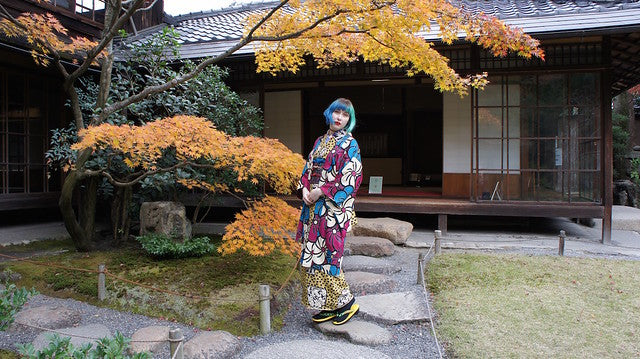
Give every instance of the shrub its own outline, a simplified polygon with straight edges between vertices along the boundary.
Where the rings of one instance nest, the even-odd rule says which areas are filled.
[[[5,331],[14,320],[16,315],[27,301],[29,297],[37,294],[36,290],[28,290],[23,287],[19,289],[15,284],[11,283],[7,278],[4,282],[4,288],[0,290],[0,331]]]
[[[153,233],[135,238],[141,243],[143,249],[151,256],[157,258],[174,258],[197,257],[203,256],[211,253],[215,250],[215,246],[209,241],[211,241],[209,237],[202,237],[187,239],[181,243],[173,241],[170,237],[162,234]]]
[[[69,336],[62,338],[56,334],[50,336],[48,346],[40,350],[36,350],[31,343],[24,345],[18,345],[19,351],[22,356],[32,359],[47,358],[79,358],[122,359],[141,359],[152,358],[148,352],[138,353],[131,356],[127,355],[126,351],[130,340],[117,331],[113,338],[106,337],[98,340],[95,349],[90,342],[80,347],[75,347],[71,344]]]

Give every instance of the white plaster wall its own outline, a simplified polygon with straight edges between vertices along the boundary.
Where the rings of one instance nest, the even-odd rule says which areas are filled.
[[[445,92],[443,95],[443,173],[469,173],[470,167],[471,112],[471,105],[469,96],[461,97],[456,94]]]
[[[276,138],[294,152],[302,153],[302,110],[301,91],[280,91],[276,92],[265,92],[264,96],[264,118],[265,126],[264,133],[265,137]]]

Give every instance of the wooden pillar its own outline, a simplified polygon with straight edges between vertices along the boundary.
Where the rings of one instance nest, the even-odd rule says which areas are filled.
[[[440,230],[442,235],[445,236],[447,235],[447,214],[438,214],[438,230]]]
[[[611,102],[612,98],[611,91],[611,41],[609,36],[605,36],[602,43],[603,59],[606,68],[601,74],[601,93],[602,119],[603,129],[602,133],[603,139],[603,182],[602,200],[604,208],[604,213],[602,225],[602,243],[611,243],[612,217],[613,191],[613,151],[612,128],[612,117]]]

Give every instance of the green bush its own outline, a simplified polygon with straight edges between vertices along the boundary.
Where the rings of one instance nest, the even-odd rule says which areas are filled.
[[[94,349],[92,344],[88,343],[79,347],[75,347],[71,344],[69,336],[62,338],[56,334],[50,336],[48,346],[40,350],[36,350],[31,343],[24,345],[18,345],[19,351],[22,356],[32,359],[49,358],[70,358],[77,359],[92,358],[99,359],[144,359],[151,358],[150,354],[146,352],[135,354],[131,356],[127,355],[126,351],[130,340],[117,331],[113,338],[105,338],[99,339]]]
[[[197,257],[203,256],[212,253],[215,248],[209,237],[202,237],[187,239],[183,243],[175,242],[166,235],[153,233],[135,238],[141,243],[143,249],[151,256],[157,258],[174,258]]]
[[[16,315],[27,301],[29,297],[37,294],[36,290],[28,290],[23,287],[19,288],[14,284],[9,282],[8,279],[3,282],[4,288],[0,290],[0,331],[5,331],[14,320]]]

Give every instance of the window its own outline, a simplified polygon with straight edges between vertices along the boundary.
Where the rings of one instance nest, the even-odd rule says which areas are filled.
[[[17,73],[0,71],[0,194],[19,193],[38,193],[60,190],[60,174],[56,171],[49,173],[43,156],[49,142],[49,129],[58,126],[61,107],[59,93],[50,80],[40,77]]]
[[[476,91],[474,96],[473,163],[473,196],[478,200],[510,200],[576,202],[601,202],[601,187],[602,179],[601,162],[600,87],[599,73],[573,73],[566,74],[525,75],[521,76],[507,75],[494,78],[484,91]]]
[[[70,11],[74,12],[79,15],[89,18],[95,21],[102,20],[104,14],[105,4],[103,0],[48,0],[49,3],[55,6],[66,9]]]

